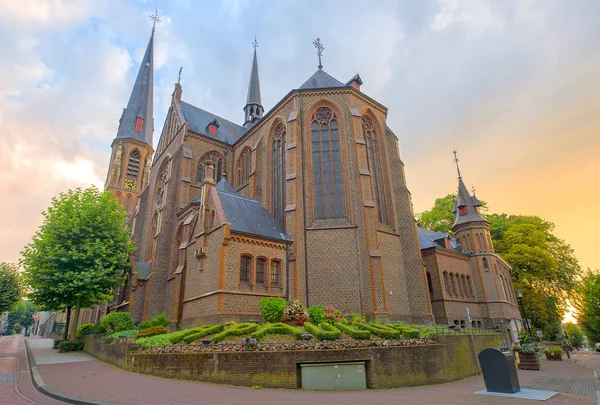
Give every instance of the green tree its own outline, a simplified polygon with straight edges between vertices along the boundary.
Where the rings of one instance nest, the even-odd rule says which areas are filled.
[[[566,328],[566,332],[570,342],[572,346],[576,349],[583,346],[584,341],[584,337],[583,333],[580,328],[576,325],[572,323],[567,323]]]
[[[452,213],[455,199],[454,195],[449,194],[444,197],[436,199],[434,205],[431,210],[421,212],[417,214],[417,219],[420,223],[420,226],[427,229],[438,232],[448,232],[454,223],[455,215]]]
[[[582,276],[581,280],[577,287],[575,299],[571,300],[577,312],[577,318],[579,323],[582,327],[591,344],[600,342],[600,272],[588,269]]]
[[[10,310],[20,299],[23,294],[23,287],[22,278],[18,270],[18,265],[11,263],[4,263],[0,263],[0,313]]]
[[[26,329],[33,325],[33,319],[32,317],[35,313],[37,311],[34,305],[29,301],[24,300],[20,302],[14,306],[13,310],[8,313],[7,320],[6,331],[9,335],[19,331],[22,327]]]
[[[95,187],[71,190],[52,199],[52,204],[44,214],[43,224],[35,234],[32,242],[22,251],[25,278],[31,289],[30,298],[44,310],[67,310],[67,323],[65,329],[65,339],[68,331],[72,337],[76,329],[80,310],[106,301],[112,297],[113,289],[123,284],[125,271],[129,268],[129,255],[135,249],[125,224],[126,212],[109,191],[101,192]],[[70,311],[75,308],[74,324],[69,328]]]

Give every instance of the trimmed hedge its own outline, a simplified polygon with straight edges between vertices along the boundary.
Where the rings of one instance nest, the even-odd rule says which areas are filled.
[[[97,329],[95,324],[83,324],[79,326],[78,327],[76,331],[76,337],[77,337],[94,334],[98,333]]]
[[[169,333],[168,329],[162,326],[154,326],[146,329],[141,330],[136,334],[136,338],[140,338],[147,337],[164,334],[168,334]]]
[[[371,333],[369,330],[359,329],[348,325],[342,324],[338,322],[333,325],[344,333],[355,339],[371,339]]]
[[[99,324],[98,324],[102,331],[103,332],[111,333],[128,330],[134,329],[134,321],[130,313],[126,312],[115,312],[109,314],[102,318]]]
[[[416,329],[410,328],[406,328],[402,330],[402,336],[406,338],[420,338],[420,331]]]
[[[75,351],[80,351],[83,349],[84,343],[85,342],[77,340],[75,341],[65,340],[58,342],[57,348],[59,353],[63,353]]]
[[[170,339],[168,334],[162,334],[158,335],[136,339],[136,344],[140,346],[147,347],[166,345],[171,344]]]
[[[209,335],[221,332],[225,329],[223,324],[216,324],[218,325],[210,326],[206,327],[201,330],[199,330],[194,333],[186,335],[183,339],[184,342],[188,344],[192,343],[197,340],[206,336]]]
[[[397,339],[401,337],[401,331],[379,324],[371,323],[360,323],[355,326],[361,329],[370,331],[373,334],[381,338],[388,339]]]
[[[240,323],[233,326],[217,334],[212,337],[212,342],[217,343],[222,340],[230,336],[238,336],[254,332],[257,330],[259,325],[254,323]]]
[[[291,335],[296,339],[300,339],[303,333],[298,329],[286,324],[280,323],[276,323],[274,324],[266,324],[260,329],[253,333],[252,333],[251,337],[259,340],[269,334],[274,335]]]
[[[319,340],[336,340],[340,338],[342,334],[341,330],[330,324],[324,322],[317,326],[307,321],[304,325],[304,329],[308,332],[314,336]]]
[[[202,331],[208,327],[209,326],[203,326],[199,327],[196,327],[189,329],[184,330],[171,333],[169,336],[170,340],[172,344],[177,344],[181,342],[183,342],[184,338],[195,333]]]

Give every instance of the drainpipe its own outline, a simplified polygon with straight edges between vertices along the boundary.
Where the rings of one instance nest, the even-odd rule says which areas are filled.
[[[306,219],[307,212],[306,201],[306,188],[305,165],[304,147],[303,130],[303,92],[300,90],[300,137],[298,138],[302,139],[301,150],[301,165],[302,175],[303,205],[304,209],[303,216],[303,224],[304,246],[305,279],[305,290],[306,306],[309,307],[309,286],[308,263],[307,242]]]

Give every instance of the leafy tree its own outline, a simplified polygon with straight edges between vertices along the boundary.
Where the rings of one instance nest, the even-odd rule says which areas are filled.
[[[572,301],[577,313],[577,318],[591,344],[600,342],[600,272],[588,269],[583,275],[577,289],[577,296]]]
[[[29,301],[22,301],[15,305],[13,310],[8,313],[6,329],[7,334],[13,334],[18,331],[22,328],[28,329],[33,323],[33,319],[32,317],[35,313],[37,311],[34,305]]]
[[[455,199],[454,195],[449,194],[444,197],[436,199],[434,205],[431,210],[422,212],[417,214],[417,219],[420,223],[420,226],[427,229],[438,232],[448,232],[454,223],[455,215],[452,213]]]
[[[113,289],[123,284],[124,278],[124,271],[129,268],[129,256],[134,248],[129,231],[125,225],[126,212],[112,196],[110,191],[101,192],[95,187],[71,190],[52,199],[52,204],[44,214],[43,224],[35,234],[32,242],[22,251],[25,278],[31,289],[30,298],[44,310],[67,310],[67,324],[65,328],[65,339],[68,331],[72,337],[76,329],[80,310],[106,301],[112,297]],[[75,306],[74,327],[69,328],[70,312]]]
[[[572,323],[567,323],[566,328],[567,335],[569,339],[572,346],[577,349],[583,345],[584,341],[584,337],[583,333],[580,328]]]
[[[18,270],[18,265],[11,263],[4,263],[0,263],[0,314],[9,310],[20,300],[23,293],[23,287],[22,278]]]

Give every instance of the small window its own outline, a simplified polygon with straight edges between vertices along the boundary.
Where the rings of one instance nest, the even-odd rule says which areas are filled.
[[[447,272],[443,272],[444,283],[447,294],[451,295],[451,292],[448,280],[448,274]]]
[[[136,132],[140,132],[142,131],[143,123],[143,119],[138,117],[136,123]]]
[[[427,276],[427,280],[429,292],[432,296],[433,294],[433,287],[432,282],[431,275],[428,271],[426,274]]]
[[[267,260],[263,258],[258,258],[257,260],[256,273],[256,286],[259,287],[265,287],[266,285],[266,276]]]
[[[271,268],[270,281],[271,287],[280,288],[281,286],[281,262],[276,260],[272,260],[274,261],[271,261]]]
[[[466,324],[465,320],[461,320],[460,322],[461,328],[466,328]]]
[[[465,215],[467,214],[467,210],[466,207],[459,207],[459,214],[461,215]]]
[[[489,266],[487,258],[484,257],[482,260],[483,262],[483,266],[484,270],[489,271]]]
[[[243,255],[242,257],[241,255],[240,270],[240,284],[244,284],[249,285],[251,282],[251,270],[252,257],[247,255]]]

